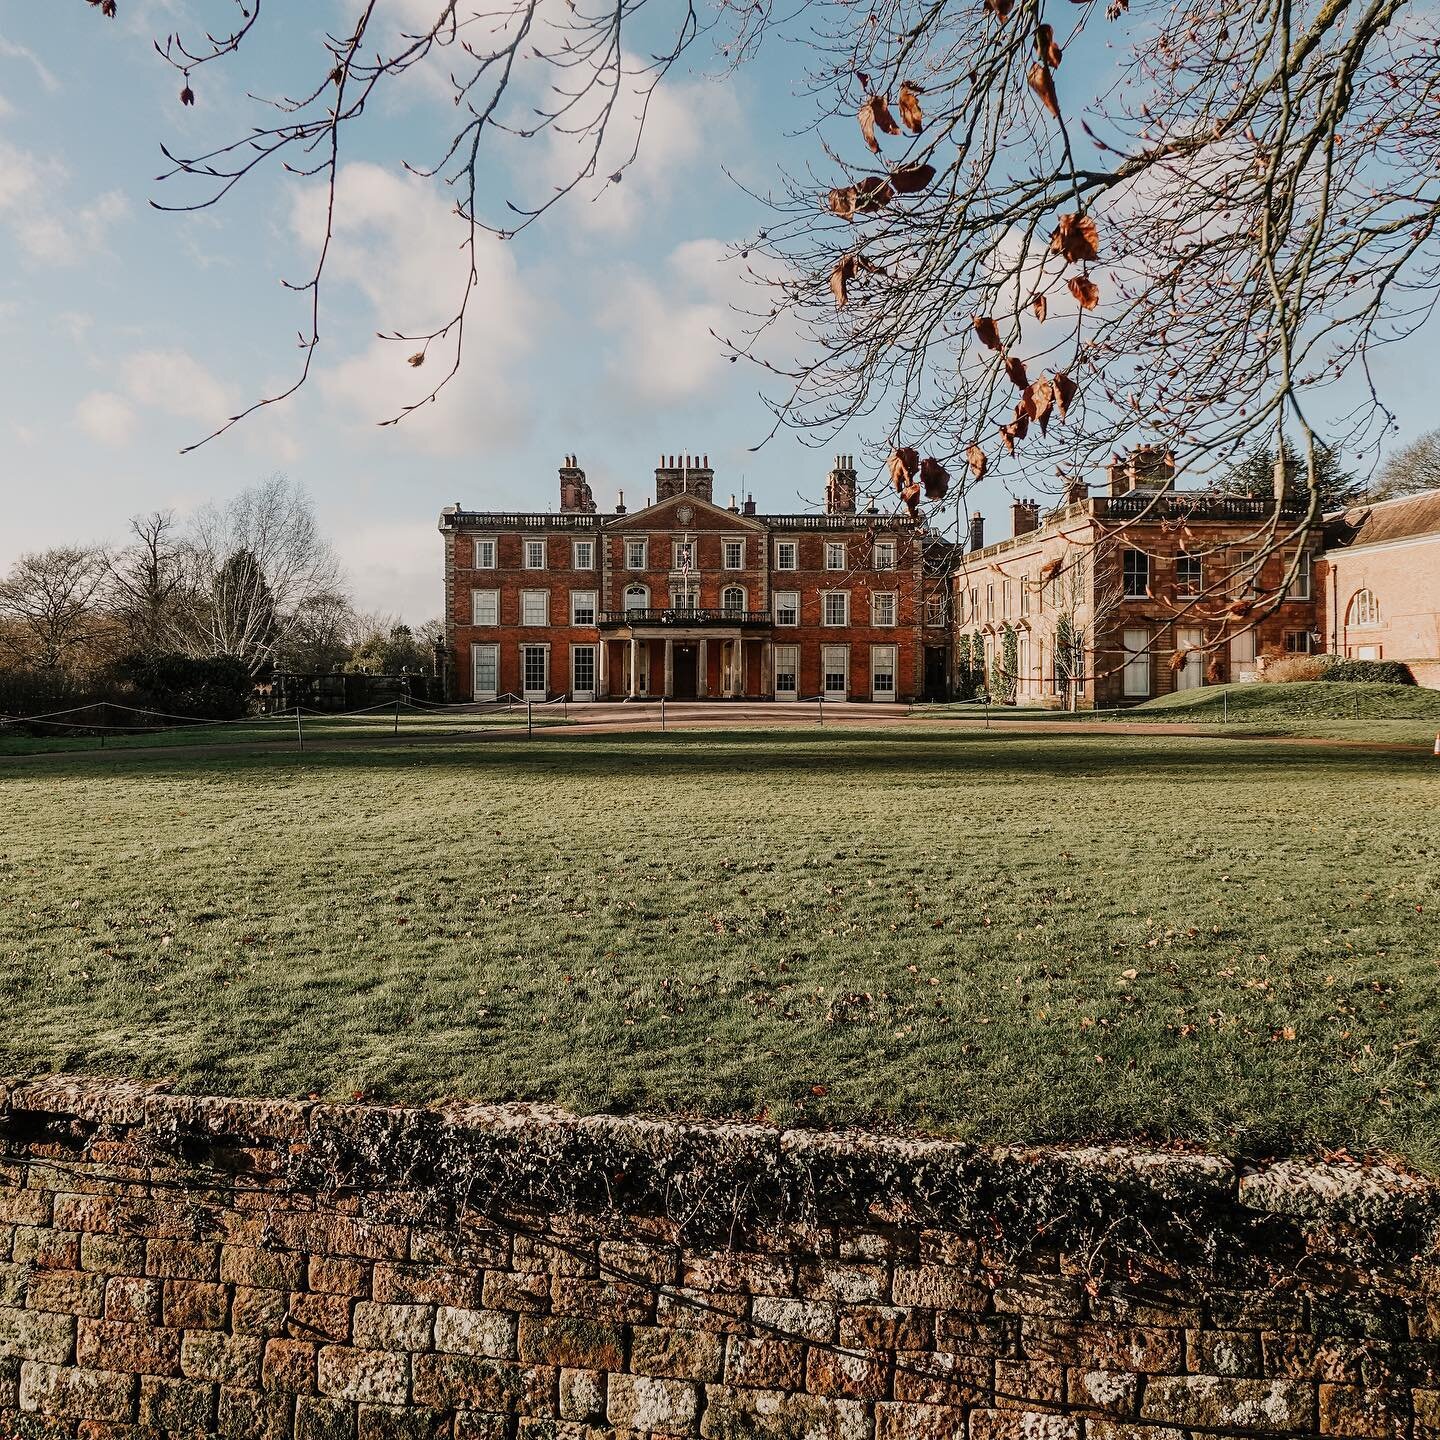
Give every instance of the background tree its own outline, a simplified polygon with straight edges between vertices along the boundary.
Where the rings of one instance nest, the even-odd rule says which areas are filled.
[[[1381,501],[1440,487],[1440,430],[1431,430],[1391,454],[1383,464],[1366,498],[1372,501]]]
[[[122,631],[124,647],[138,655],[153,655],[183,649],[185,633],[193,628],[194,599],[187,548],[182,540],[172,511],[155,511],[129,520],[131,543],[109,557],[108,608]]]
[[[0,585],[0,644],[12,663],[43,669],[79,668],[82,662],[95,660],[95,648],[106,634],[107,623],[101,601],[110,571],[104,550],[95,546],[62,546],[22,555]]]
[[[1277,452],[1273,445],[1259,442],[1218,480],[1215,488],[1224,493],[1252,498],[1271,499],[1274,493]],[[1330,447],[1316,449],[1316,486],[1322,513],[1329,513],[1346,508],[1366,494],[1366,483],[1344,469],[1338,452]],[[1285,462],[1293,485],[1302,465],[1293,448],[1287,444],[1284,449]]]
[[[288,671],[300,674],[330,673],[344,668],[358,640],[361,622],[349,597],[341,591],[319,593],[302,601],[283,644],[278,648],[275,658],[277,664]]]
[[[443,622],[436,620],[428,621],[417,631],[392,617],[370,616],[362,621],[363,633],[353,649],[349,668],[378,674],[429,673],[434,667],[434,642],[437,631],[443,636]]]

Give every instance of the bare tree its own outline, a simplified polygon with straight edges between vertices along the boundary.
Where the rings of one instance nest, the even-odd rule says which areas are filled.
[[[0,645],[17,664],[46,669],[69,668],[78,664],[106,629],[101,603],[109,569],[103,549],[92,546],[64,546],[22,555],[0,585]]]
[[[191,526],[190,557],[194,595],[191,642],[200,654],[233,655],[243,660],[252,674],[260,670],[293,630],[310,601],[340,589],[341,571],[319,528],[310,502],[302,488],[278,475],[244,491],[222,507],[209,506],[197,514]]]
[[[1366,497],[1372,503],[1440,487],[1440,429],[1428,431],[1387,457]]]
[[[155,511],[129,520],[132,543],[110,556],[109,608],[122,628],[129,648],[142,653],[158,653],[183,648],[185,636],[193,631],[194,597],[187,550],[172,511]]]
[[[296,287],[308,305],[300,374],[265,405],[305,383],[321,333],[322,287],[334,225],[338,160],[377,91],[445,58],[460,119],[412,169],[450,184],[471,258],[482,230],[511,238],[586,183],[619,184],[635,155],[655,88],[702,36],[725,64],[741,64],[778,33],[808,52],[817,141],[813,165],[769,195],[775,216],[747,246],[760,299],[730,343],[781,385],[774,421],[821,440],[842,426],[867,425],[878,475],[885,454],[904,503],[932,512],[988,471],[1023,465],[1026,476],[1078,470],[1141,433],[1172,449],[1193,472],[1229,462],[1252,440],[1295,436],[1310,499],[1307,515],[1258,523],[1254,543],[1274,548],[1320,517],[1313,397],[1430,314],[1440,273],[1440,83],[1434,14],[1405,0],[1116,0],[973,0],[969,3],[723,0],[712,22],[690,6],[628,0],[596,10],[524,0],[432,0],[433,20],[388,32],[377,0],[354,0],[355,26],[328,40],[307,91],[274,99],[265,119],[226,145],[171,157],[170,179],[201,187],[173,208],[213,206],[265,166],[282,165],[327,187],[327,222],[313,273]],[[574,142],[574,168],[539,196],[500,203],[478,180],[485,145],[531,142],[542,133]],[[171,34],[158,47],[183,76],[182,101],[202,67],[235,59],[264,21],[253,0],[201,44]],[[433,399],[457,370],[477,272],[473,262],[450,319],[434,330],[391,332],[418,368],[442,345],[442,379],[392,420]],[[1390,419],[1374,389],[1332,438],[1357,451]],[[1111,45],[1119,60],[1092,66],[1104,88],[1089,95],[1062,65],[1065,51]],[[799,357],[765,353],[785,319],[809,337]],[[643,46],[634,38],[642,12],[652,28]]]

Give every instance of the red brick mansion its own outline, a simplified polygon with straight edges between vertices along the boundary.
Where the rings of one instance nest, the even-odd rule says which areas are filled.
[[[1157,452],[1142,447],[1110,465],[1106,495],[1075,485],[1062,504],[1044,515],[1030,502],[1013,504],[1011,536],[987,543],[981,516],[972,516],[968,546],[945,541],[909,515],[858,509],[853,459],[839,455],[826,481],[824,513],[759,514],[753,500],[717,505],[707,456],[662,456],[650,504],[601,513],[574,456],[559,471],[559,508],[541,513],[443,510],[449,691],[456,700],[519,698],[894,701],[947,698],[966,674],[1000,675],[1003,698],[1022,704],[1094,706],[1137,703],[1172,690],[1262,676],[1267,658],[1314,651],[1406,660],[1422,683],[1440,683],[1440,491],[1305,526],[1299,500],[1252,499],[1171,488],[1172,468]]]

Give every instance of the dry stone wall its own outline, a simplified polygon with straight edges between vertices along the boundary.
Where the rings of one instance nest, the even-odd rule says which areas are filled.
[[[636,1440],[642,1436],[778,1440],[1174,1440],[1187,1435],[1440,1437],[1440,1295],[1433,1266],[1435,1191],[1384,1166],[1279,1164],[1245,1168],[1217,1158],[1120,1150],[1024,1151],[764,1128],[586,1118],[529,1106],[415,1110],[174,1096],[134,1083],[47,1078],[0,1083],[0,1436],[59,1437],[229,1436],[255,1440]]]

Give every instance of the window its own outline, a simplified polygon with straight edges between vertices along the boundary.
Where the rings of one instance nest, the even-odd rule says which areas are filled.
[[[985,596],[986,622],[993,622],[995,617],[995,606],[994,585],[987,583]]]
[[[774,594],[774,605],[775,625],[780,626],[795,626],[799,624],[799,593],[791,591],[781,591]]]
[[[589,570],[594,569],[594,542],[590,540],[579,540],[572,543],[572,567],[576,570]]]
[[[1313,552],[1307,550],[1300,553],[1298,561],[1298,567],[1291,595],[1293,599],[1307,601],[1312,598],[1313,569]]]
[[[625,547],[625,564],[627,569],[634,570],[643,570],[647,568],[647,558],[648,542],[643,540],[627,540]]]
[[[472,624],[479,626],[495,626],[499,624],[499,590],[472,590]]]
[[[969,618],[968,623],[975,624],[979,622],[979,603],[980,593],[978,587],[969,589]]]
[[[571,611],[571,624],[577,626],[593,626],[596,622],[596,591],[570,591]]]
[[[677,610],[693,610],[697,608],[698,600],[698,586],[682,584],[671,588],[671,608]]]
[[[831,627],[843,627],[849,624],[849,593],[845,591],[826,591],[823,597],[823,625]]]
[[[549,592],[542,590],[527,590],[521,592],[521,624],[527,626],[545,626],[549,624]]]
[[[1178,596],[1185,598],[1195,598],[1201,595],[1203,588],[1203,565],[1199,557],[1181,555],[1176,562],[1176,580]]]
[[[777,700],[794,700],[798,698],[798,671],[799,651],[797,646],[776,646],[774,653],[774,692]]]
[[[893,592],[872,593],[871,600],[871,624],[877,627],[889,627],[896,625],[897,603],[897,595]]]
[[[1012,603],[1011,594],[1012,585],[1009,578],[1002,579],[1001,595],[1002,619],[1009,619],[1011,615],[1011,607]]]
[[[624,607],[626,611],[647,609],[649,605],[649,593],[647,587],[635,585],[627,588],[624,595]]]
[[[738,540],[726,539],[723,543],[723,567],[727,570],[739,570],[744,568],[744,540]]]
[[[1284,649],[1287,654],[1303,654],[1307,655],[1313,653],[1313,634],[1308,631],[1287,631],[1284,635]]]
[[[822,687],[826,697],[845,698],[848,694],[848,648],[843,646],[825,646],[821,653]]]
[[[1244,550],[1235,552],[1233,570],[1229,578],[1230,594],[1240,596],[1248,595],[1254,592],[1257,569],[1255,552]]]
[[[1030,614],[1031,602],[1031,580],[1029,576],[1023,575],[1019,579],[1020,611],[1021,616]]]
[[[536,539],[527,539],[524,543],[524,568],[531,570],[541,570],[546,568],[546,545],[544,540]]]
[[[473,681],[472,698],[477,701],[494,699],[498,693],[498,661],[499,647],[494,644],[474,644],[472,648],[472,659]]]
[[[895,566],[895,545],[893,541],[876,542],[874,549],[874,569],[879,570],[893,570]]]
[[[1357,591],[1351,602],[1349,624],[1358,627],[1372,627],[1381,624],[1381,613],[1377,598],[1372,591],[1367,588]]]
[[[689,571],[696,568],[696,547],[692,541],[672,541],[672,569],[680,571]]]
[[[596,648],[592,645],[574,645],[571,650],[571,661],[572,677],[571,692],[576,699],[593,697],[595,690],[596,660]]]
[[[871,652],[871,665],[872,699],[876,701],[894,701],[896,688],[895,682],[897,649],[893,646],[873,646]]]
[[[1125,549],[1122,554],[1122,566],[1123,596],[1128,599],[1136,598],[1141,599],[1146,598],[1149,587],[1149,557],[1144,552],[1132,549]]]
[[[945,601],[943,597],[937,597],[926,600],[925,617],[925,625],[933,627],[943,626],[945,622]]]
[[[548,671],[549,647],[545,645],[523,645],[521,649],[523,692],[526,699],[545,699],[548,694]]]
[[[846,547],[844,543],[827,542],[825,546],[825,569],[832,571],[843,571],[846,567]]]
[[[1147,631],[1139,629],[1128,629],[1123,632],[1125,656],[1123,675],[1123,692],[1126,698],[1148,698],[1151,692],[1151,680],[1150,637]]]
[[[476,538],[473,543],[474,555],[474,569],[494,569],[496,565],[496,541],[492,538]]]
[[[746,604],[745,591],[740,587],[733,586],[723,589],[721,596],[721,605],[724,610],[744,611]]]
[[[783,571],[794,571],[798,569],[798,543],[793,541],[778,541],[776,545],[776,569]]]

